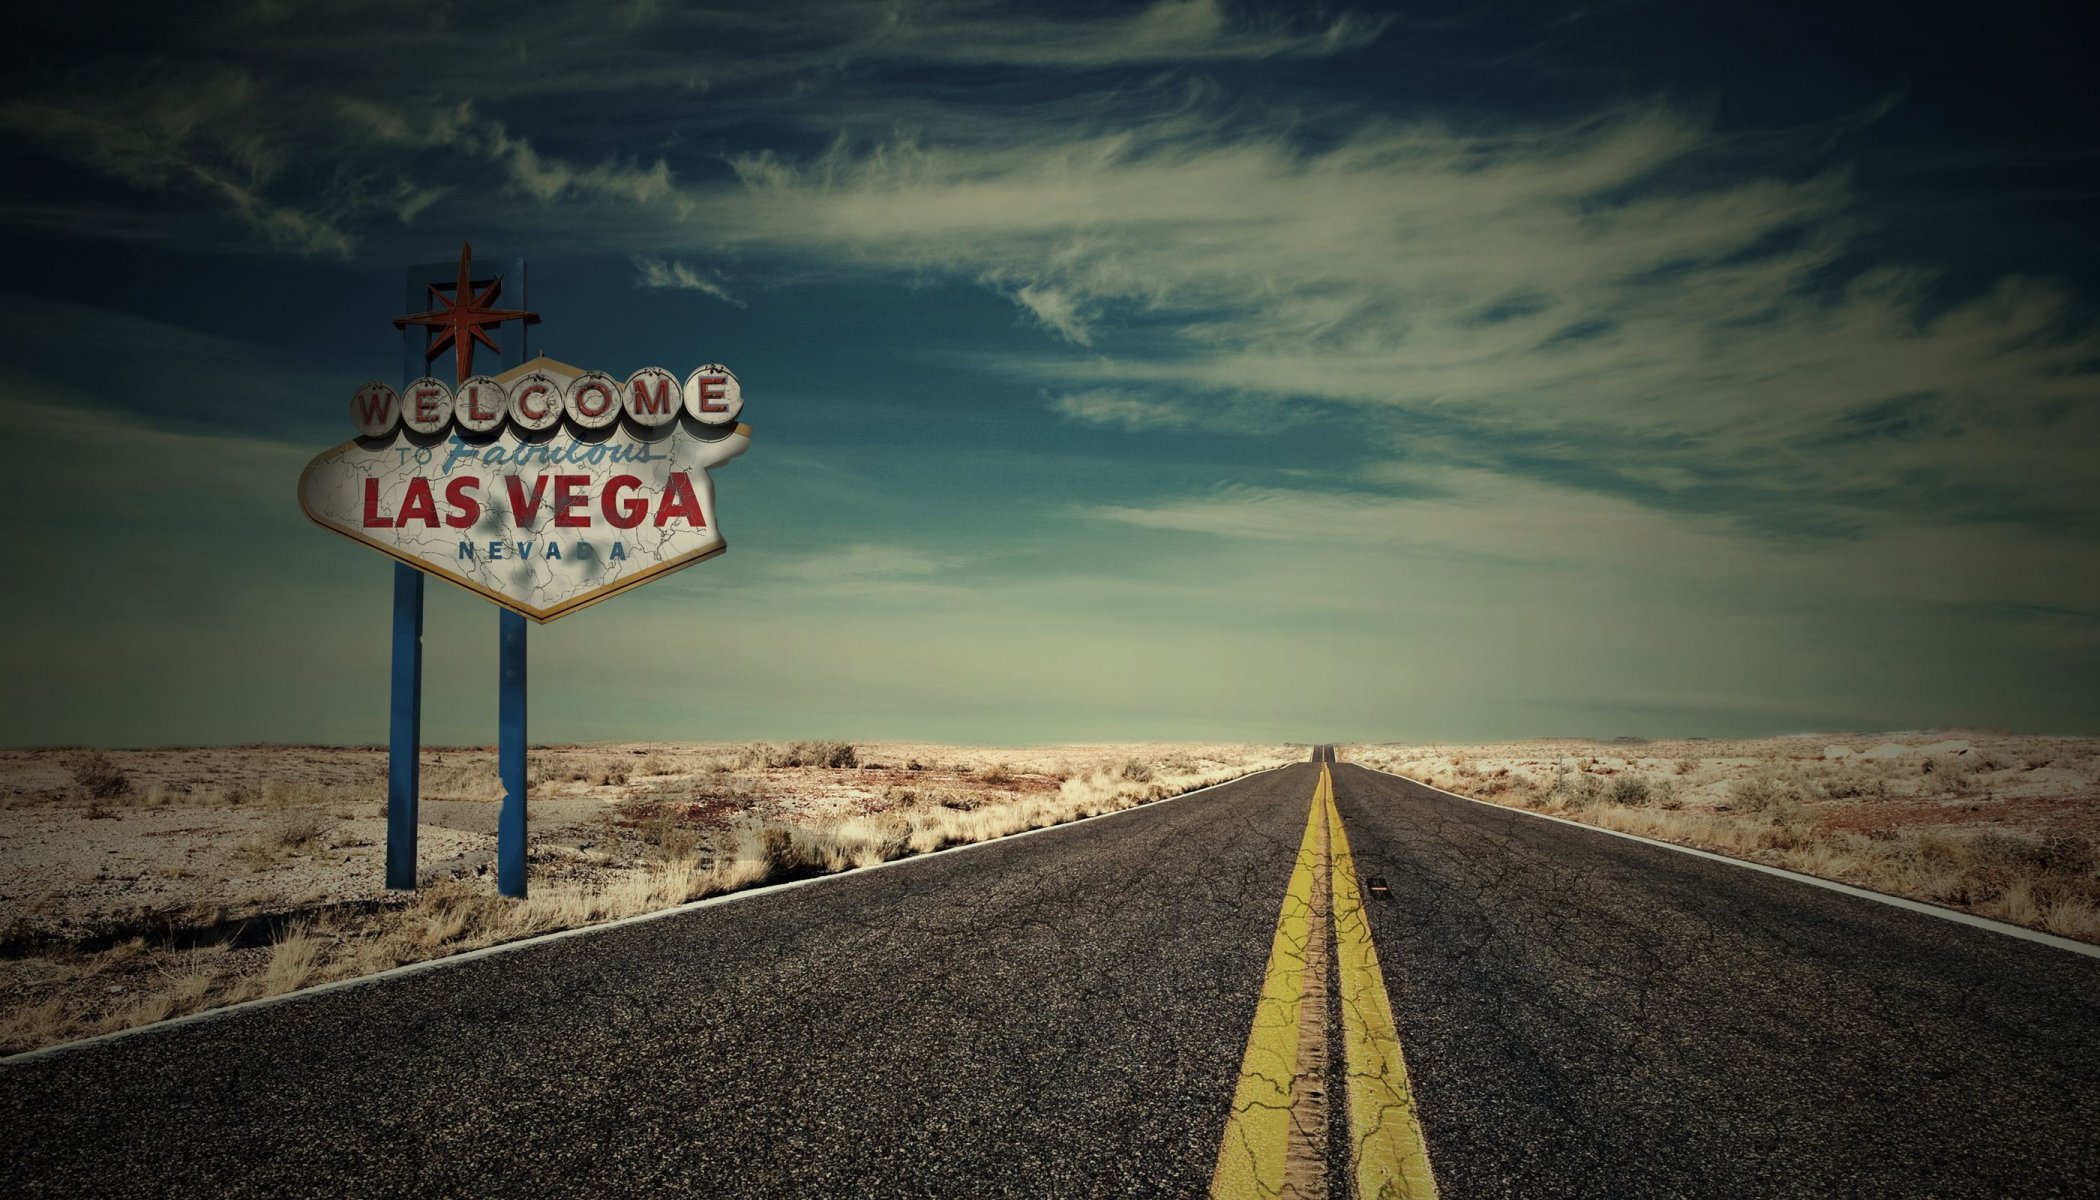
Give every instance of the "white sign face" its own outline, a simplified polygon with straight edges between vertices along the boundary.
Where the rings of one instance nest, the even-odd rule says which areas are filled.
[[[625,421],[608,430],[580,430],[570,421],[543,433],[521,428],[515,419],[493,434],[476,435],[468,424],[501,404],[491,392],[468,398],[480,410],[431,437],[412,432],[414,386],[401,396],[401,421],[388,436],[355,438],[313,459],[299,481],[300,504],[313,521],[426,571],[443,577],[537,621],[547,621],[725,550],[707,470],[746,450],[752,431],[742,424],[713,427],[678,418],[652,428]],[[587,377],[586,407],[603,402],[618,421],[621,384],[612,380],[601,402],[596,373]],[[530,416],[561,403],[557,392],[551,405],[526,404]],[[426,410],[436,407],[436,396],[425,396]]]

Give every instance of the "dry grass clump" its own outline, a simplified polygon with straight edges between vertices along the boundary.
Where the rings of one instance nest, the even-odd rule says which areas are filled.
[[[839,769],[856,767],[858,763],[857,748],[852,744],[844,741],[798,741],[782,746],[765,745],[758,752],[757,757],[762,766],[773,769],[811,767]]]
[[[270,845],[276,849],[295,852],[313,849],[323,845],[334,823],[324,814],[309,810],[287,811],[272,827],[268,834]]]
[[[499,802],[505,794],[500,775],[492,757],[485,763],[428,766],[419,771],[418,792],[424,799]],[[528,780],[532,774],[528,768]]]
[[[94,800],[110,799],[124,794],[131,790],[130,780],[106,753],[94,749],[76,753],[69,764],[70,775],[81,795]]]

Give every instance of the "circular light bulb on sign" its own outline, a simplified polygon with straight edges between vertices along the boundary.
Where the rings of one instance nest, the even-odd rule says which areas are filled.
[[[417,434],[432,435],[442,432],[452,415],[453,399],[451,390],[443,381],[426,375],[414,381],[407,386],[401,397],[402,423]]]
[[[391,433],[400,418],[399,396],[391,386],[376,380],[365,383],[356,390],[351,401],[351,417],[360,435],[366,437],[381,437]]]
[[[490,432],[500,426],[506,415],[509,402],[505,386],[490,376],[476,375],[459,384],[454,403],[454,417],[463,429],[477,434]]]
[[[544,372],[533,371],[513,381],[508,393],[508,410],[510,419],[517,428],[526,432],[543,432],[560,422],[564,409],[564,390],[560,382]]]
[[[720,364],[708,364],[694,371],[687,379],[684,389],[685,409],[695,419],[706,425],[725,425],[735,421],[742,407],[740,384],[727,367]]]
[[[684,404],[681,386],[676,377],[661,368],[645,367],[635,372],[628,380],[622,399],[624,412],[637,424],[646,428],[658,428],[673,421]]]
[[[612,425],[618,418],[621,408],[619,383],[604,372],[591,371],[578,376],[569,383],[564,399],[565,411],[574,423],[584,430],[599,430]]]

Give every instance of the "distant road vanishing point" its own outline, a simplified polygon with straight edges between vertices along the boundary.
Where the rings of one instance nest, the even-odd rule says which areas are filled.
[[[411,1195],[742,1196],[2027,1196],[2100,1194],[2100,959],[1789,880],[1460,799],[1345,762],[1323,747],[1307,762],[1108,817],[708,904],[691,910],[0,1065],[0,1195]]]

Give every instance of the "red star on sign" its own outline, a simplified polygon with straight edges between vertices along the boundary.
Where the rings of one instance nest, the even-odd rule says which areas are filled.
[[[474,294],[470,274],[471,245],[463,241],[457,281],[450,300],[440,294],[439,286],[431,286],[432,298],[438,306],[430,311],[394,318],[397,329],[413,324],[435,328],[442,331],[426,345],[426,360],[434,359],[448,344],[455,348],[458,383],[472,377],[473,342],[478,341],[494,352],[500,349],[483,327],[511,320],[522,320],[528,325],[540,322],[539,314],[523,310],[497,309],[486,307],[497,295],[501,286],[501,276],[490,282],[485,292]]]

